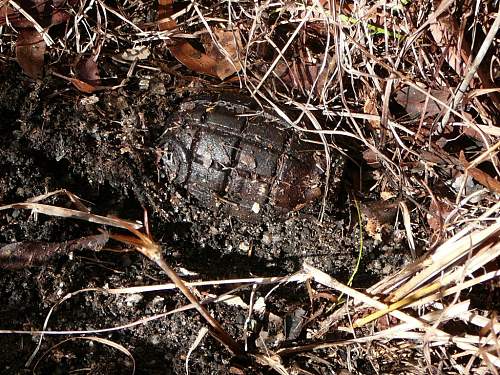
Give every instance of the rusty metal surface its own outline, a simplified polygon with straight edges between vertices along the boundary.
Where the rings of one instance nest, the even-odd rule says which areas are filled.
[[[240,100],[225,100],[220,98],[216,100],[202,99],[194,99],[183,103],[178,111],[172,115],[167,128],[161,138],[160,146],[161,158],[160,167],[168,181],[185,187],[189,193],[197,198],[201,204],[208,207],[223,206],[229,213],[246,220],[258,220],[263,210],[280,215],[301,208],[322,195],[321,185],[323,178],[322,157],[310,143],[299,140],[296,133],[275,117],[244,103]]]

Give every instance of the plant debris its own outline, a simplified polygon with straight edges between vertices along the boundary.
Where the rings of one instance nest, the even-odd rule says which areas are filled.
[[[486,374],[499,372],[500,180],[500,76],[498,67],[500,15],[497,2],[417,1],[335,3],[326,1],[226,2],[129,1],[125,2],[9,0],[0,3],[0,273],[2,370],[10,374],[91,372],[97,374],[149,373],[318,374]],[[141,217],[147,209],[152,223],[123,219]]]

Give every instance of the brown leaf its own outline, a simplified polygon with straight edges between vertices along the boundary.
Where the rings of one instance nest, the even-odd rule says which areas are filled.
[[[425,117],[430,117],[439,114],[444,107],[433,99],[433,97],[441,101],[446,103],[450,95],[449,90],[443,89],[439,90],[431,89],[429,93],[429,99],[426,104],[427,95],[411,87],[407,86],[396,92],[395,98],[396,102],[405,108],[406,112],[410,115],[416,115],[424,113]]]
[[[469,163],[466,159],[463,151],[461,151],[459,157],[461,163],[466,169],[467,174],[469,175],[479,183],[493,192],[500,193],[500,182],[478,168],[474,167],[469,167]]]
[[[215,67],[216,75],[222,80],[232,75],[241,69],[241,66],[239,56],[239,51],[242,45],[241,38],[238,30],[231,31],[218,28],[213,28],[213,33],[218,41],[219,46],[210,38],[205,40],[204,46],[206,51],[206,54],[216,62]],[[223,51],[218,47],[222,47]]]
[[[241,45],[241,39],[237,30],[235,32],[214,28],[213,32],[217,40],[216,44],[210,37],[203,40],[206,53],[202,52],[186,41],[180,41],[169,47],[171,53],[177,60],[190,69],[196,72],[218,78],[222,80],[232,75],[241,69],[241,66],[238,54],[239,48]],[[217,43],[225,50],[227,55],[224,55]]]
[[[375,115],[379,116],[379,113],[377,107],[376,94],[377,93],[373,92],[366,96],[364,106],[364,113]],[[369,124],[371,125],[373,129],[379,129],[380,127],[380,120],[368,120]]]
[[[41,34],[33,29],[25,29],[20,32],[16,42],[16,55],[17,61],[22,68],[25,74],[35,79],[39,79],[43,76],[44,62],[44,54],[46,49],[46,45]]]
[[[448,16],[438,17],[435,22],[430,23],[429,28],[430,33],[437,44],[441,49],[448,64],[458,75],[463,77],[468,71],[468,61],[472,59],[471,54],[472,47],[468,37],[463,37],[464,29],[454,17]],[[483,89],[493,89],[497,88],[490,74],[489,68],[492,63],[491,58],[496,55],[494,53],[485,58],[482,63],[478,66],[477,71]],[[500,94],[496,91],[489,91],[488,94],[498,108],[500,105]],[[473,80],[471,84],[471,88],[477,88]]]
[[[90,94],[99,91],[101,91],[109,89],[114,89],[117,87],[122,87],[120,86],[107,86],[95,85],[91,83],[84,82],[83,80],[76,78],[71,78],[61,74],[54,71],[52,71],[52,75],[63,79],[70,82],[80,91],[84,93]]]
[[[380,241],[385,234],[389,231],[397,213],[399,202],[397,201],[378,201],[374,202],[370,202],[362,203],[360,206],[362,216],[365,221],[364,228],[369,236]]]
[[[431,202],[428,210],[427,217],[427,221],[430,227],[434,233],[440,233],[443,229],[443,224],[445,219],[450,213],[453,209],[452,203],[447,199],[443,197],[435,197]]]
[[[242,45],[240,35],[238,30],[230,31],[217,28],[213,28],[213,33],[218,42],[216,43],[210,38],[205,39],[204,44],[206,54],[194,47],[189,42],[182,40],[177,41],[169,47],[170,52],[179,62],[188,68],[196,72],[214,77],[218,77],[222,80],[230,76],[240,70],[241,66],[238,51]],[[158,5],[158,15],[159,19],[157,23],[160,30],[172,30],[177,26],[176,21],[170,18],[173,13],[173,0],[159,0]],[[219,48],[220,45],[225,50],[226,56]]]
[[[90,84],[94,86],[100,85],[100,78],[98,66],[94,56],[93,56],[80,60],[77,64],[75,69],[77,77],[82,81]]]
[[[77,4],[78,0],[69,0],[65,1],[59,0],[21,0],[17,2],[21,9],[31,16],[39,24],[43,27],[54,25],[67,21],[71,16],[65,8],[69,5],[73,5]],[[33,22],[29,20],[20,12],[16,9],[14,9],[6,2],[1,2],[5,5],[0,6],[0,26],[8,22],[15,27],[20,28],[33,28]]]
[[[93,93],[98,90],[98,87],[85,82],[76,78],[69,78],[69,81],[80,91],[88,94]]]
[[[8,2],[4,2],[0,9],[0,26],[9,23],[15,27],[22,28],[33,28],[33,23],[24,17],[21,13],[14,9],[9,6]]]
[[[216,67],[217,63],[214,59],[207,55],[196,49],[188,42],[184,41],[181,41],[169,47],[169,49],[172,54],[177,60],[188,68],[199,73],[206,74],[217,78],[217,72]]]
[[[362,154],[363,158],[367,163],[370,167],[375,168],[379,168],[380,166],[379,158],[376,152],[370,149],[366,149]]]
[[[177,25],[175,20],[169,17],[174,13],[173,8],[173,0],[158,0],[158,20],[157,22],[159,30],[161,31],[174,29]]]

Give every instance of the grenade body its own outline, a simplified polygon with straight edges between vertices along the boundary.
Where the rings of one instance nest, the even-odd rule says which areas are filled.
[[[245,220],[254,221],[259,220],[264,211],[280,216],[301,208],[322,195],[321,185],[324,173],[321,154],[311,144],[300,140],[295,132],[275,116],[263,112],[241,100],[216,99],[193,99],[183,103],[178,111],[171,116],[168,127],[162,135],[159,147],[161,154],[161,169],[169,181],[182,186],[203,205],[208,207],[221,206],[231,214]]]

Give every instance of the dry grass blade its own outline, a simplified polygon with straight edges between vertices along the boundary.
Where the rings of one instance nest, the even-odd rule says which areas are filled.
[[[63,195],[67,196],[71,203],[75,205],[77,209],[83,212],[90,212],[90,210],[83,204],[81,199],[76,195],[69,191],[65,189],[60,189],[55,191],[54,191],[41,195],[29,199],[25,202],[37,203],[50,197],[59,195]]]
[[[209,324],[213,331],[214,336],[222,342],[230,350],[235,354],[240,354],[241,350],[239,345],[234,340],[223,328],[217,320],[215,320],[205,307],[200,304],[198,300],[182,280],[163,258],[160,245],[153,241],[149,236],[142,233],[126,223],[124,223],[125,228],[135,236],[116,234],[109,234],[110,238],[125,244],[133,246],[135,249],[158,265],[167,275],[190,302],[194,305],[197,310]],[[145,223],[148,221],[145,218]]]
[[[189,375],[189,360],[192,353],[195,349],[199,346],[203,339],[209,331],[206,327],[202,327],[198,333],[198,334],[195,340],[189,349],[189,350],[186,356],[185,363],[185,367],[186,375]]]
[[[24,202],[17,203],[0,206],[0,211],[10,209],[24,209],[31,210],[34,215],[41,213],[46,215],[67,218],[71,218],[99,224],[111,226],[126,229],[129,227],[136,229],[142,228],[142,224],[112,217],[107,217],[90,213],[90,210],[84,205],[79,197],[64,188],[41,195],[33,197]],[[73,209],[40,203],[37,203],[51,197],[59,195],[63,195],[67,197],[77,209]]]
[[[460,348],[464,350],[468,350],[476,354],[480,354],[497,367],[500,368],[500,358],[490,353],[482,351],[480,346],[490,343],[489,340],[476,336],[463,338],[459,336],[453,336],[436,327],[431,325],[421,318],[416,318],[396,309],[388,312],[390,314],[406,323],[410,324],[414,327],[425,331],[425,333],[415,332],[399,332],[392,336],[394,338],[399,338],[417,340],[429,340],[434,342],[438,345],[452,342]],[[355,304],[361,302],[380,310],[387,309],[387,305],[353,289],[343,284],[321,271],[307,264],[303,264],[304,270],[310,273],[311,277],[317,282],[340,291],[345,294],[353,298]],[[355,342],[367,342],[371,341],[375,338],[380,339],[380,336],[368,336],[361,338],[338,343],[314,344],[304,347],[291,348],[278,351],[278,354],[290,353],[322,348],[332,346],[349,344]],[[455,311],[462,309],[464,305],[460,305]],[[447,314],[454,314],[453,310],[449,310]]]
[[[46,215],[67,218],[82,220],[98,224],[107,225],[120,228],[127,229],[130,227],[134,228],[141,228],[142,224],[131,222],[116,218],[102,216],[67,208],[43,204],[37,203],[24,202],[20,203],[17,203],[0,206],[0,210],[13,209],[23,209],[32,210],[33,214],[41,213]]]
[[[414,308],[420,306],[426,305],[438,300],[441,298],[453,295],[455,295],[461,291],[466,290],[476,285],[487,282],[488,281],[500,277],[500,270],[492,271],[466,281],[461,282],[457,285],[446,289],[439,290],[439,292],[426,296],[407,306]]]
[[[52,330],[48,323],[55,310],[51,308],[40,329],[0,330],[0,334],[28,334],[40,339],[34,357],[45,335],[104,334],[126,329],[190,309],[198,310],[212,334],[235,354],[242,353],[279,374],[326,372],[313,367],[318,362],[333,372],[342,367],[360,373],[355,356],[370,364],[374,372],[422,373],[498,374],[500,366],[499,322],[496,314],[500,255],[500,176],[498,40],[500,21],[498,1],[477,1],[472,4],[451,0],[410,2],[258,1],[129,2],[110,4],[103,0],[69,1],[0,0],[0,34],[5,42],[0,61],[18,60],[25,72],[40,79],[45,63],[53,69],[40,90],[56,87],[48,102],[38,94],[11,112],[20,116],[11,133],[38,153],[46,146],[38,143],[46,134],[62,130],[62,141],[47,148],[47,169],[64,162],[76,178],[113,191],[129,173],[108,173],[116,161],[127,160],[133,170],[131,184],[124,187],[170,220],[157,226],[160,233],[201,219],[177,237],[187,235],[195,248],[199,243],[221,246],[219,254],[237,253],[234,240],[252,241],[253,256],[273,248],[267,255],[278,268],[282,266],[282,253],[297,254],[289,239],[304,239],[304,252],[312,258],[316,237],[323,250],[338,254],[326,237],[340,228],[346,260],[360,246],[369,256],[353,274],[384,278],[369,288],[358,287],[356,278],[344,283],[305,263],[300,274],[265,279],[236,273],[226,280],[203,280],[204,270],[196,269],[199,280],[186,283],[164,258],[160,244],[150,235],[148,225],[93,214],[78,197],[62,189],[24,202],[0,206],[0,211],[21,209],[52,216],[81,220],[124,230],[104,229],[100,235],[55,242],[23,241],[7,238],[11,226],[19,224],[18,211],[6,216],[6,235],[0,247],[0,265],[12,268],[28,267],[44,261],[49,255],[82,248],[98,250],[110,237],[152,260],[173,282],[138,286],[131,273],[115,270],[130,287],[90,288],[56,298],[62,303],[76,294],[90,291],[117,301],[138,298],[124,295],[178,289],[190,303],[167,313],[154,303],[160,313],[145,318],[137,307],[131,322],[118,325],[111,320],[88,325],[96,330]],[[252,96],[265,112],[271,109],[310,144],[324,172],[322,205],[305,208],[285,224],[263,223],[270,236],[259,238],[260,232],[229,221],[230,231],[221,212],[212,224],[210,214],[173,195],[192,192],[184,186],[165,185],[164,171],[143,167],[157,155],[145,154],[158,149],[156,134],[166,126],[165,119],[183,99],[226,92]],[[338,181],[364,205],[379,204],[388,221],[370,220],[354,229],[345,222],[352,219],[353,207],[334,199]],[[70,122],[48,128],[38,124],[54,120],[59,98],[83,113],[102,114],[103,125],[89,127]],[[208,303],[225,302],[219,308],[244,309],[239,345],[208,310]],[[276,295],[275,289],[288,282],[306,284],[292,287],[305,294],[298,303]],[[238,145],[231,147],[229,164],[216,162],[222,174],[239,175],[239,169],[230,165],[244,150]],[[0,196],[16,196],[8,190],[21,173],[7,171],[5,179],[0,176]],[[97,146],[107,168],[87,164],[90,158],[72,161],[72,155],[91,154]],[[307,218],[292,230],[307,208],[323,221],[306,234]],[[300,302],[305,324],[291,329],[284,324]],[[186,369],[205,333],[203,328],[194,342],[177,342],[187,348]],[[72,206],[44,204],[63,193]],[[76,139],[92,139],[68,153],[59,154]],[[216,203],[238,207],[229,192]],[[337,149],[347,159],[337,175]],[[181,254],[188,268],[195,249]],[[336,273],[338,257],[323,265]],[[210,127],[210,109],[200,119]],[[196,287],[214,288],[198,297]],[[15,232],[26,233],[35,225],[24,225]],[[123,199],[115,200],[122,210],[130,208]],[[41,220],[38,225],[60,224],[54,220]],[[2,150],[9,169],[12,157]],[[379,235],[365,242],[364,233]],[[219,296],[213,290],[232,289]],[[19,89],[29,80],[23,76]],[[114,347],[127,355],[125,347]]]
[[[437,297],[442,295],[441,293],[437,294],[433,294],[437,291],[446,287],[451,283],[462,284],[464,275],[468,275],[500,256],[500,243],[494,244],[488,243],[484,246],[475,254],[471,255],[469,260],[467,260],[464,266],[455,268],[450,272],[446,272],[447,267],[461,258],[468,252],[472,252],[474,246],[489,238],[494,238],[495,234],[500,230],[500,222],[479,232],[477,236],[465,237],[459,240],[467,245],[464,251],[462,244],[456,244],[454,248],[460,255],[450,250],[449,257],[433,264],[426,268],[395,291],[391,293],[389,300],[394,302],[391,305],[355,322],[353,327],[360,327],[392,311],[403,308],[416,303],[431,294]],[[432,277],[440,272],[442,274],[439,280],[433,282]],[[426,282],[430,282],[428,285],[424,285],[417,290],[410,294],[409,293]],[[464,288],[457,288],[457,293]]]
[[[469,86],[472,79],[476,73],[479,66],[483,60],[499,30],[500,26],[500,11],[498,11],[494,22],[490,28],[487,35],[484,40],[471,66],[468,68],[467,73],[457,90],[452,102],[451,107],[453,109],[457,108],[458,104],[461,103],[464,95]],[[443,117],[441,125],[441,129],[448,124],[450,116],[450,111],[448,110]]]
[[[60,336],[61,335],[75,335],[94,334],[107,333],[119,331],[132,328],[153,321],[161,319],[174,314],[196,309],[195,305],[191,303],[166,312],[150,316],[131,322],[113,327],[79,330],[47,330],[46,325],[54,308],[70,298],[80,293],[87,292],[98,292],[107,293],[107,289],[87,288],[67,295],[53,306],[50,311],[45,320],[44,327],[40,330],[24,330],[2,329],[0,330],[0,334],[20,334],[33,336],[40,335]],[[235,297],[229,294],[224,294],[216,298],[201,301],[202,304],[215,303],[221,302],[226,303],[229,301],[234,300]]]
[[[446,246],[446,251],[440,249],[440,253],[444,255],[439,257],[434,257],[432,263],[427,266],[422,271],[392,293],[391,292],[390,301],[398,301],[444,269],[473,251],[479,245],[484,241],[495,237],[500,230],[500,220],[484,229],[476,231],[465,237],[455,242],[447,242],[442,246]]]
[[[403,213],[403,221],[406,233],[408,243],[413,258],[416,258],[415,243],[413,233],[411,226],[411,222],[410,213],[406,203],[402,202],[399,203]]]
[[[242,285],[249,284],[264,285],[275,284],[290,283],[292,282],[301,283],[305,282],[308,277],[305,273],[299,273],[293,275],[281,277],[248,278],[238,279],[212,280],[193,282],[184,282],[189,287],[226,285],[235,284]],[[132,294],[136,293],[156,291],[169,290],[177,288],[175,284],[170,283],[166,284],[147,286],[128,287],[109,289],[107,291],[113,294],[132,293]]]
[[[83,336],[81,337],[74,337],[66,339],[60,342],[53,346],[48,350],[39,358],[34,367],[33,371],[35,371],[38,366],[43,358],[47,356],[51,351],[64,344],[71,341],[81,340],[85,340],[100,343],[116,349],[126,355],[131,359],[133,367],[131,373],[132,375],[135,374],[136,365],[135,360],[131,352],[123,346],[113,341],[104,338],[87,336]]]
[[[496,220],[495,217],[500,209],[500,202],[497,202],[488,209],[471,224],[459,231],[436,249],[430,254],[412,264],[408,265],[396,273],[387,277],[367,290],[370,294],[387,294],[399,287],[404,282],[422,270],[433,265],[434,270],[431,274],[439,271],[440,267],[435,264],[443,264],[447,258],[447,263],[453,262],[454,259],[458,259],[466,255],[471,247],[471,243],[467,238],[473,231],[480,232],[477,228],[478,223]],[[483,233],[479,237],[476,232],[476,239],[483,240],[493,234]],[[496,229],[490,226],[487,232],[491,231],[495,234]],[[461,249],[457,254],[457,244],[461,243]]]

